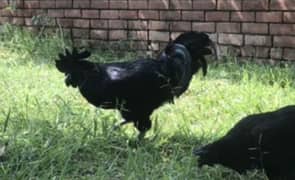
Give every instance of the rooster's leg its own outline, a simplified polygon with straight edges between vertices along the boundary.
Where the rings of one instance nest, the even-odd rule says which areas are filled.
[[[139,110],[135,110],[131,111],[131,110],[129,111],[121,111],[122,117],[127,121],[126,123],[131,122],[133,122],[135,127],[136,127],[139,132],[138,139],[139,140],[143,139],[147,131],[151,128],[152,124],[152,123],[149,117],[151,113],[149,112],[151,111],[145,112]],[[125,124],[125,123],[124,121],[123,124]]]
[[[151,128],[152,124],[151,119],[150,121],[149,117],[144,117],[146,118],[138,119],[140,120],[134,123],[136,128],[137,128],[139,132],[138,139],[138,140],[142,140],[144,137],[147,131]]]
[[[145,136],[146,132],[147,131],[141,131],[138,136],[137,138],[139,142],[140,141],[143,140]]]

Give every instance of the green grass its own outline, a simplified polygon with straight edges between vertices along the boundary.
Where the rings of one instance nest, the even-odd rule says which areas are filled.
[[[198,179],[202,180],[223,179],[265,179],[264,175],[258,172],[250,172],[243,176],[219,166],[213,168],[205,167],[201,169],[197,169],[197,158],[192,155],[192,149],[214,140],[222,136],[240,119],[249,114],[273,110],[286,105],[291,104],[295,101],[294,80],[293,66],[282,68],[275,66],[266,66],[251,64],[240,65],[232,60],[217,65],[211,64],[207,76],[202,78],[201,73],[195,76],[188,91],[175,101],[175,105],[167,104],[155,111],[152,117],[153,121],[153,128],[148,132],[146,140],[141,145],[136,147],[132,144],[137,134],[132,125],[128,125],[116,131],[111,130],[114,123],[120,120],[118,111],[97,109],[86,102],[76,89],[67,88],[64,83],[64,76],[56,70],[52,63],[61,49],[70,45],[60,32],[37,35],[8,26],[4,26],[0,34],[0,175],[0,179],[166,179]],[[106,53],[95,53],[94,58],[104,61],[117,58],[114,54]],[[8,143],[3,153],[3,146]]]

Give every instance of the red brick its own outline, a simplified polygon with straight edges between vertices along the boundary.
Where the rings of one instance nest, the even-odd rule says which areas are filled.
[[[67,28],[74,26],[73,25],[73,20],[72,19],[68,19],[60,18],[62,19],[58,19],[58,25],[59,23],[62,27]]]
[[[72,33],[74,38],[81,38],[84,39],[82,38],[88,39],[89,38],[89,34],[90,34],[88,29],[72,29]]]
[[[8,8],[6,9],[4,9],[0,10],[1,14],[0,12],[1,16],[8,16],[17,17],[24,16],[24,13],[25,9],[18,9],[12,10]],[[32,12],[32,10],[29,11]],[[33,13],[29,14],[32,15],[32,14]],[[26,17],[28,17],[27,15]]]
[[[241,31],[240,26],[240,24],[238,23],[217,23],[217,32],[221,32],[232,33],[239,33]]]
[[[127,29],[128,25],[127,27],[127,21],[125,20],[109,20],[109,29]]]
[[[200,11],[183,11],[182,14],[182,19],[185,20],[201,21],[205,20],[204,19],[204,12]]]
[[[170,9],[183,10],[185,10],[192,9],[193,5],[192,0],[171,0],[170,3]]]
[[[215,23],[203,22],[193,22],[192,26],[192,30],[194,31],[205,32],[215,32]]]
[[[270,48],[266,47],[256,47],[255,56],[255,57],[260,58],[269,58],[270,56]]]
[[[273,46],[276,47],[288,47],[292,48],[295,47],[295,37],[293,36],[274,36],[274,40],[273,44],[274,42]]]
[[[109,5],[108,0],[92,0],[91,3],[91,8],[96,9],[109,9]]]
[[[71,29],[67,28],[63,28],[63,34],[67,37],[65,38],[69,38],[71,34]]]
[[[12,19],[10,23],[12,23],[14,25],[20,25],[20,26],[25,24],[24,18],[21,18],[16,17],[12,18]],[[0,22],[1,24],[1,19]]]
[[[283,59],[290,60],[295,60],[295,57],[294,48],[290,49],[292,48],[285,48],[283,52]]]
[[[112,0],[108,3],[110,3],[109,6],[110,4],[110,9],[127,9],[128,5],[128,1],[126,0]]]
[[[132,40],[142,40],[147,41],[148,39],[147,31],[129,31],[129,39]]]
[[[143,54],[144,53],[148,53],[146,52],[147,50],[147,42],[139,41],[132,41],[131,45],[130,43],[130,48],[133,49],[139,50],[143,50],[144,52],[141,53]]]
[[[181,18],[181,11],[161,11],[160,14],[160,19],[163,20],[180,20]]]
[[[79,28],[89,28],[90,26],[90,21],[86,19],[74,19],[73,22],[73,26]]]
[[[119,11],[113,10],[101,10],[101,19],[119,19],[120,15],[119,17]]]
[[[48,12],[48,16],[53,17],[60,17],[58,18],[63,17],[64,17],[64,10],[62,9],[49,9]]]
[[[5,17],[6,16],[12,16],[13,12],[11,10],[7,9],[0,9],[0,15]]]
[[[33,16],[39,15],[44,16],[45,16],[45,15],[48,11],[50,9],[24,9],[23,15],[27,14],[26,13],[29,14],[30,14]],[[32,11],[30,12],[32,13],[28,12],[28,13],[26,11]]]
[[[24,21],[25,21],[25,25],[28,26],[32,26],[33,25],[32,18],[25,18]]]
[[[268,25],[263,23],[243,23],[242,26],[242,32],[244,33],[259,34],[267,34],[268,32]]]
[[[55,4],[56,8],[72,8],[73,6],[72,1],[66,0],[56,0]]]
[[[282,12],[257,12],[256,15],[256,21],[259,22],[282,22]]]
[[[284,22],[291,23],[295,23],[295,12],[285,12],[284,15]]]
[[[216,0],[193,0],[193,9],[196,10],[215,10],[217,6]]]
[[[129,21],[128,23],[128,27],[129,29],[144,30],[148,28],[148,24],[147,21],[137,20],[133,20],[135,21]]]
[[[113,30],[109,31],[109,39],[112,40],[126,40],[127,38],[127,31],[121,30]]]
[[[293,0],[271,0],[270,9],[275,10],[295,10],[295,1]]]
[[[240,22],[254,22],[255,20],[255,13],[253,12],[232,12],[231,15],[231,21]]]
[[[89,8],[90,6],[90,0],[73,0],[73,7],[76,8]]]
[[[191,31],[192,29],[191,25],[192,26],[190,22],[178,21],[174,21],[176,22],[172,22],[171,25],[171,30],[176,31]]]
[[[270,57],[270,58],[275,59],[281,59],[282,57],[283,52],[282,48],[271,48]]]
[[[152,30],[169,30],[169,24],[167,22],[163,21],[150,21],[149,24],[149,29]]]
[[[241,47],[241,55],[244,57],[254,57],[255,55],[255,47],[253,46],[245,46]]]
[[[160,16],[159,15],[159,11],[151,10],[139,10],[139,18],[142,19],[157,20],[158,20]]]
[[[14,0],[14,2],[15,8],[19,9],[24,7],[24,0]]]
[[[31,9],[25,9],[18,11],[14,11],[17,12],[17,16],[32,17],[33,15],[33,10]]]
[[[95,43],[94,40],[85,39],[77,38],[73,38],[72,40],[73,44],[72,42],[73,46],[74,46],[78,48],[91,47],[93,47]]]
[[[244,0],[243,2],[242,9],[245,10],[268,10],[268,0]]]
[[[3,16],[9,16],[7,17],[12,16],[23,16],[24,12],[23,14],[24,10],[22,9],[21,11],[20,9],[12,10],[8,8],[4,9],[0,9],[0,15]]]
[[[0,9],[1,9],[5,8],[9,5],[8,0],[0,0]]]
[[[169,32],[152,31],[151,31],[149,33],[150,40],[155,41],[159,41],[168,42],[169,40]]]
[[[262,46],[271,46],[271,38],[270,36],[256,35],[246,35],[245,38],[245,44],[247,45]]]
[[[243,35],[237,34],[221,34],[223,33],[219,34],[218,41],[220,44],[233,45],[238,46],[242,46],[243,44]]]
[[[91,39],[106,40],[108,39],[108,34],[106,30],[92,30],[91,29],[90,34]]]
[[[132,10],[121,10],[120,13],[120,19],[138,19],[137,12],[138,11]]]
[[[271,24],[270,27],[270,33],[276,35],[295,35],[295,24]]]
[[[26,0],[25,2],[24,0],[24,7],[26,8],[35,9],[40,7],[39,2],[38,0],[29,0],[31,1]]]
[[[147,9],[148,7],[148,1],[144,0],[130,0],[128,1],[129,3],[129,9]]]
[[[211,12],[206,12],[206,21],[229,21],[229,12],[220,12],[215,11]]]
[[[220,45],[218,46],[219,52],[219,56],[230,56],[234,57],[239,56],[241,55],[241,51],[240,47],[238,47],[227,45]]]
[[[53,28],[48,28],[49,31],[51,29],[52,30],[56,29],[57,24],[55,20],[56,19],[50,19],[49,21],[45,21],[45,22],[42,21],[38,23],[38,25],[42,24],[40,25],[45,25]]]
[[[65,12],[65,16],[68,17],[81,17],[81,11],[77,9],[66,9]]]
[[[163,9],[169,9],[169,0],[163,0],[159,1],[155,0],[150,0],[149,3],[148,7],[150,7],[148,8],[154,10]]]
[[[32,13],[33,9],[14,9],[16,10],[4,9],[8,11],[5,11],[4,12],[2,15],[7,16],[5,15],[5,12],[9,14],[7,15],[9,16],[17,17],[21,17],[23,16],[28,17],[32,16]]]
[[[44,0],[40,1],[40,8],[55,8],[55,1],[49,0]]]
[[[218,0],[217,9],[220,10],[237,10],[235,11],[241,10],[241,0]]]
[[[95,19],[99,18],[99,11],[97,10],[82,10],[82,17],[85,18],[91,18]]]
[[[92,28],[107,29],[108,27],[108,21],[106,20],[91,20],[90,25],[91,23],[91,28]]]

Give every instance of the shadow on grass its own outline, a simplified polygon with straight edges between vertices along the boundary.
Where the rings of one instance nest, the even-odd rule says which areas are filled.
[[[59,125],[52,123],[39,120],[34,120],[34,126],[29,129],[19,129],[18,133],[7,138],[9,143],[1,162],[2,169],[1,170],[4,177],[17,178],[40,177],[49,177],[58,176],[63,177],[75,175],[80,176],[97,176],[101,168],[106,171],[106,176],[109,174],[115,175],[120,173],[119,171],[136,166],[137,160],[141,161],[138,165],[145,163],[149,166],[160,164],[166,164],[165,159],[182,158],[186,156],[192,156],[192,149],[194,145],[204,141],[197,137],[180,135],[166,136],[151,136],[147,138],[142,142],[136,142],[136,136],[131,135],[122,130],[114,131],[110,131],[112,125],[107,125],[95,133],[93,127],[83,128],[78,124],[73,126],[71,130],[60,129]],[[146,157],[149,157],[151,162],[144,162]],[[7,137],[7,135],[2,134],[2,137]]]
[[[193,156],[192,152],[193,148],[201,146],[212,139],[203,135],[199,136],[181,131],[170,134],[165,134],[152,130],[148,137],[141,142],[137,142],[135,133],[121,129],[112,132],[113,122],[109,121],[101,121],[97,126],[83,123],[78,120],[67,127],[63,127],[68,123],[62,124],[39,120],[30,120],[34,123],[25,129],[19,128],[17,134],[9,135],[5,134],[9,140],[9,144],[6,150],[5,155],[1,162],[0,177],[7,179],[15,179],[41,178],[50,179],[54,177],[59,179],[70,178],[91,178],[114,179],[130,178],[133,179],[144,178],[155,179],[167,177],[172,177],[192,179],[200,179],[205,180],[222,178],[241,179],[238,174],[223,168],[213,168],[197,169],[197,158]]]

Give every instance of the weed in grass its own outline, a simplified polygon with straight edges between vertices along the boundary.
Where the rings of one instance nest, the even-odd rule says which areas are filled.
[[[6,60],[6,63],[14,63],[18,64],[32,62],[40,64],[41,63],[48,63],[52,62],[56,57],[58,52],[62,49],[71,44],[70,41],[67,41],[63,32],[61,28],[51,33],[43,33],[39,34],[28,31],[20,27],[10,26],[12,25],[1,25],[0,40],[0,58]]]

